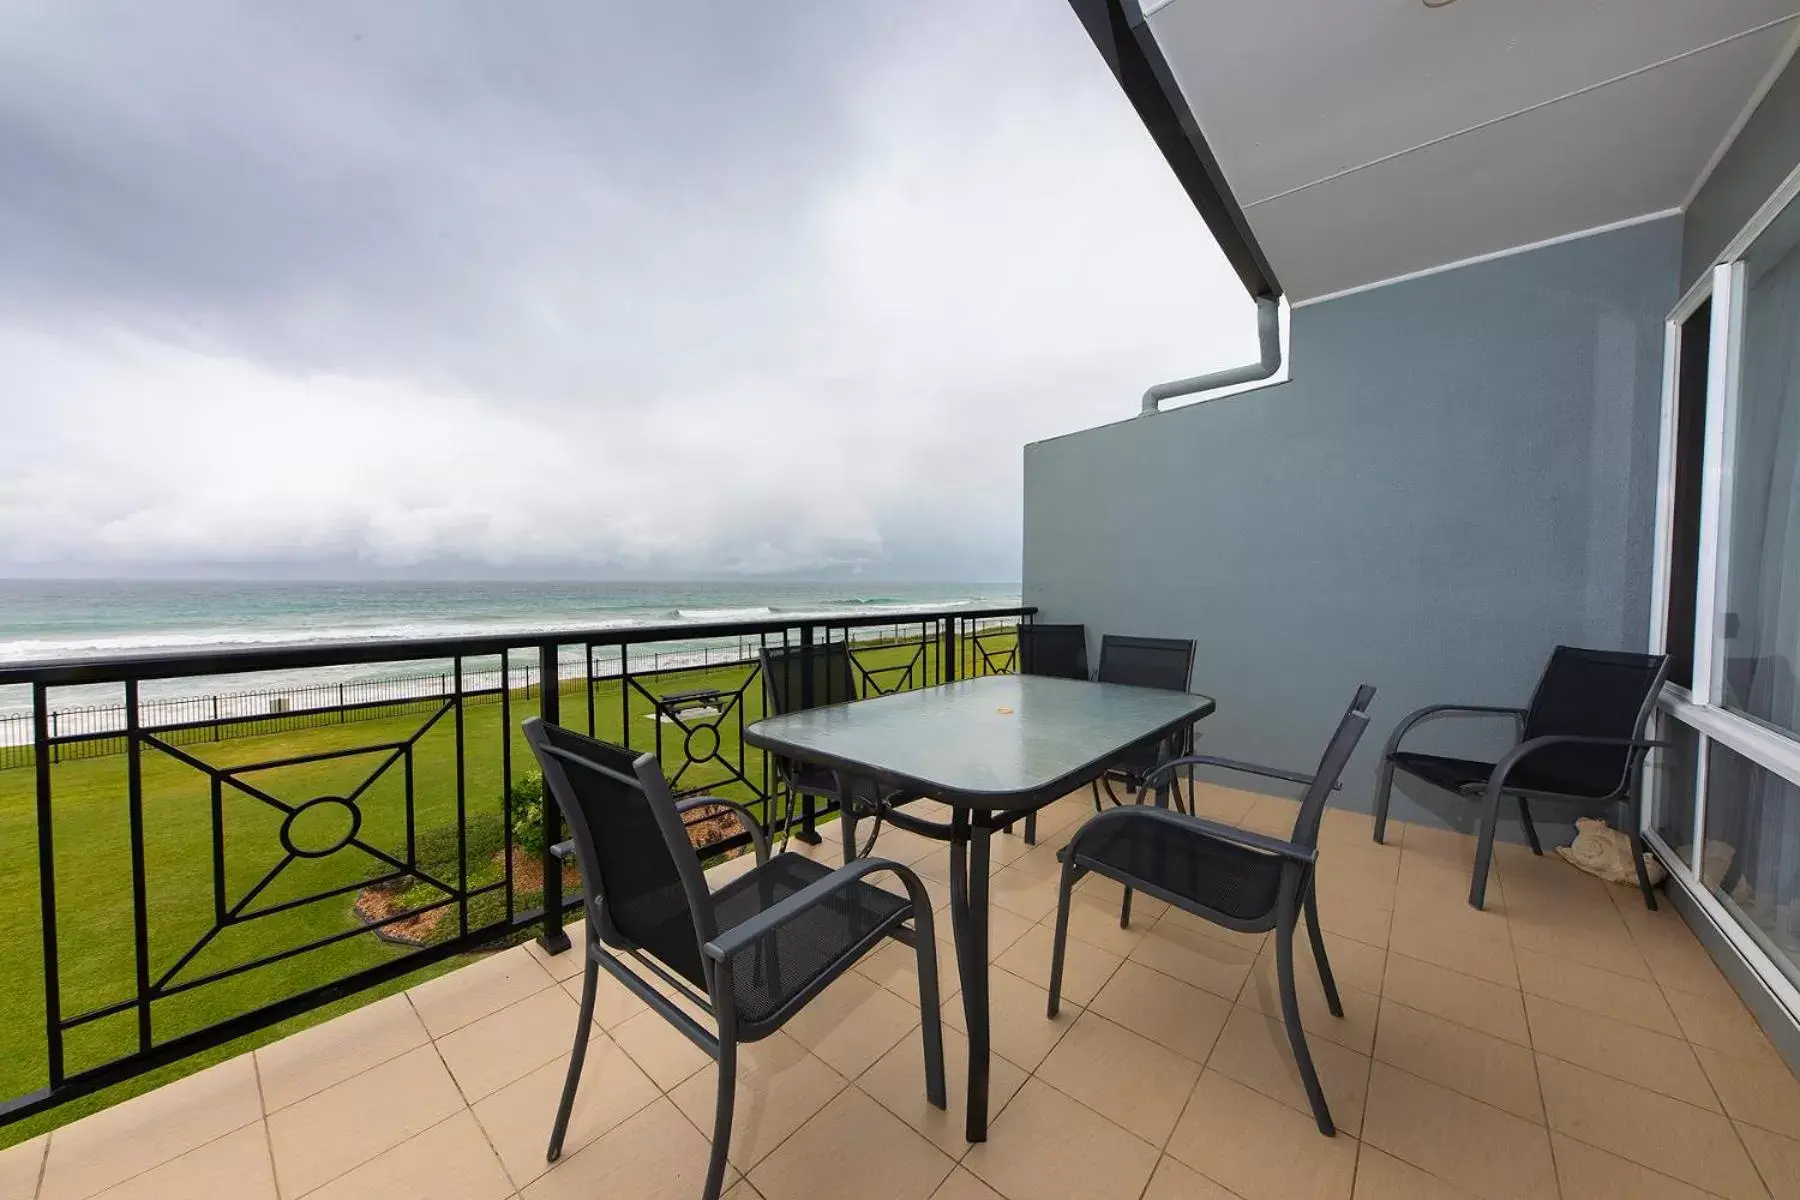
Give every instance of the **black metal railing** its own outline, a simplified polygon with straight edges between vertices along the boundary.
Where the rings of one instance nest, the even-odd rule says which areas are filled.
[[[262,735],[287,730],[384,718],[452,695],[452,675],[447,669],[366,679],[140,699],[135,711],[140,725],[177,744]],[[48,713],[53,762],[126,753],[127,707],[123,703],[58,705]],[[645,674],[753,661],[759,645],[751,639],[674,651],[653,650]],[[466,703],[496,702],[503,690],[521,691],[528,699],[540,681],[536,662],[513,668],[509,678],[496,669],[464,673],[461,693]],[[33,713],[0,711],[0,770],[29,768],[33,761]],[[859,643],[901,638],[900,627],[886,617],[886,625],[856,632]],[[562,678],[572,678],[571,664],[563,663]]]
[[[26,952],[9,957],[0,990],[0,1125],[49,1108],[461,953],[535,934],[552,952],[568,947],[562,924],[578,901],[548,849],[561,836],[555,807],[534,787],[519,724],[532,714],[657,754],[677,794],[713,793],[750,805],[772,836],[809,837],[825,812],[785,794],[764,755],[743,743],[744,727],[763,715],[758,649],[837,640],[849,643],[865,696],[1012,670],[1014,627],[1034,610],[1016,608],[790,622],[773,621],[86,659],[0,669],[0,684],[30,688],[25,769],[0,773],[0,924]],[[336,694],[334,682],[297,711],[212,713],[211,696],[276,695],[279,690],[215,691],[217,676],[378,669],[386,681],[443,679],[436,691]],[[53,719],[63,688],[117,687],[104,725],[81,729]],[[692,834],[708,858],[742,850],[749,836],[725,832],[702,810]],[[187,680],[207,698],[201,713],[142,693]]]

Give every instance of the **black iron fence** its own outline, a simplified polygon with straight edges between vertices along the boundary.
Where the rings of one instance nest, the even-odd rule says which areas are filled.
[[[562,927],[576,901],[548,847],[560,836],[555,808],[534,788],[519,723],[532,714],[657,754],[678,794],[712,793],[749,804],[773,836],[811,837],[822,812],[784,793],[763,754],[743,742],[743,728],[762,715],[759,649],[846,641],[866,696],[1014,669],[1017,624],[1031,608],[856,618],[628,629],[97,659],[0,669],[0,684],[30,688],[26,769],[0,772],[0,920],[16,949],[0,979],[0,1124],[33,1114],[469,950],[535,934],[553,952],[569,946]],[[364,695],[353,685],[243,691],[174,702],[144,698],[145,685],[247,673],[334,670],[380,664],[388,691]],[[122,689],[122,702],[77,728],[58,692],[102,683]],[[743,849],[747,834],[723,835],[701,810],[693,837],[709,858]]]
[[[454,680],[451,670],[439,669],[376,679],[360,679],[272,688],[220,691],[161,698],[139,698],[139,725],[177,744],[263,735],[288,730],[384,718],[452,695]],[[56,706],[48,713],[52,762],[126,753],[127,709],[123,703]],[[648,673],[753,661],[759,648],[755,641],[738,640],[730,644],[652,651]],[[463,672],[461,696],[468,703],[496,701],[505,687],[529,697],[540,682],[538,665],[528,662],[504,677],[498,668]],[[0,770],[30,768],[34,753],[32,712],[0,712]],[[888,618],[885,626],[852,632],[859,644],[904,640],[903,628]],[[564,680],[581,677],[582,663],[560,663],[559,676]],[[594,667],[604,675],[616,665],[603,660]]]

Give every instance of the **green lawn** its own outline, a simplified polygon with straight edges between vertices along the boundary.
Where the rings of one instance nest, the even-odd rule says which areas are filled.
[[[232,925],[205,941],[214,926],[213,797],[208,774],[174,755],[147,748],[141,758],[150,978],[156,981],[198,943],[205,943],[172,979],[176,984],[356,927],[351,892]],[[68,1016],[131,998],[135,967],[127,756],[118,755],[57,764],[52,773],[62,1012]],[[356,751],[342,757],[241,773],[242,781],[290,804],[355,791],[392,751],[373,748],[413,739],[415,829],[453,847],[458,803],[456,713],[446,712],[421,734],[435,707],[425,703],[401,715],[177,747],[214,768],[234,768],[331,751]],[[21,1095],[46,1083],[42,952],[33,771],[0,770],[0,1078],[0,1097]],[[596,735],[649,751],[662,730],[661,760],[681,791],[700,787],[744,802],[756,798],[725,766],[763,782],[763,755],[741,744],[735,710],[720,720],[717,756],[685,768],[681,731],[655,720],[649,698],[616,680],[600,680],[588,694],[579,680],[560,691],[562,723],[585,730],[591,701]],[[155,1001],[151,1015],[159,1042],[410,952],[363,934]],[[508,729],[497,697],[468,702],[463,709],[462,801],[469,821],[495,829],[503,811],[508,743],[514,778],[534,766],[517,726],[538,711],[539,697],[513,692]],[[399,989],[465,961],[454,959],[0,1130],[0,1145],[6,1145]],[[282,812],[228,785],[220,793],[225,905],[237,904],[281,859]],[[370,855],[348,848],[318,859],[295,859],[255,896],[251,911],[365,880],[389,869]],[[361,841],[403,857],[406,840],[404,762],[395,762],[361,793]],[[85,1024],[65,1035],[66,1070],[72,1073],[131,1052],[138,1041],[134,1009]],[[762,716],[760,680],[745,688],[752,665],[720,665],[638,678],[654,694],[708,687],[742,691],[745,724]],[[922,685],[937,676],[935,645],[859,648],[856,655],[884,691]],[[294,826],[295,841],[328,845],[345,810],[323,805]],[[505,896],[499,891],[471,906],[471,927],[505,917]],[[467,864],[472,887],[503,878],[499,863],[477,854]],[[1005,652],[1010,634],[983,634],[989,652]],[[517,908],[536,907],[539,897],[520,895]]]

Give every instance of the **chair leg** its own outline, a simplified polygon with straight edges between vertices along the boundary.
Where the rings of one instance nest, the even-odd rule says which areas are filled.
[[[925,1046],[925,1096],[935,1108],[948,1108],[950,1101],[943,1082],[943,1015],[938,997],[938,938],[932,925],[931,908],[919,906],[931,903],[925,896],[914,896],[913,939],[918,960],[918,1015],[920,1019],[920,1040]]]
[[[1490,786],[1485,794],[1480,828],[1475,855],[1474,873],[1469,899],[1470,906],[1478,910],[1484,907],[1485,892],[1491,864],[1501,794],[1498,788]]]
[[[1336,1130],[1311,1057],[1300,1019],[1293,970],[1293,939],[1296,914],[1293,910],[1291,895],[1282,906],[1287,909],[1277,927],[1277,970],[1284,1024],[1319,1131],[1326,1136],[1335,1136]]]
[[[787,812],[784,818],[784,833],[808,845],[819,845],[822,840],[816,829],[817,807],[817,798],[809,793],[803,797],[802,808],[801,827],[798,832],[792,832],[794,795],[790,790],[787,800]]]
[[[1657,904],[1645,861],[1646,849],[1641,830],[1642,818],[1640,802],[1634,793],[1630,798],[1627,807],[1632,849],[1638,884],[1647,908],[1651,911],[1657,911]]]
[[[1100,813],[1104,811],[1101,796],[1099,780],[1095,780],[1091,784],[1095,809],[1096,813]]]
[[[1048,989],[1047,1018],[1054,1019],[1058,1016],[1060,1004],[1060,991],[1064,967],[1067,934],[1073,886],[1078,876],[1072,859],[1063,864],[1059,886],[1057,916],[1053,937],[1052,958]]]
[[[1308,934],[1330,1012],[1335,1017],[1340,1018],[1344,1016],[1340,998],[1328,959],[1317,910],[1316,890],[1309,880],[1304,909]]]
[[[1025,817],[1024,828],[1024,841],[1029,846],[1037,845],[1036,822],[1036,812],[1034,811]]]
[[[735,1103],[735,1092],[737,1045],[734,1037],[721,1036],[717,1063],[718,1073],[718,1092],[716,1100],[715,1120],[707,1175],[702,1200],[718,1200],[722,1192],[726,1171]]]
[[[1133,890],[1129,887],[1124,887],[1120,915],[1120,929],[1128,929],[1131,916]]]
[[[1631,840],[1638,884],[1647,909],[1654,912],[1658,910],[1653,887],[1649,878],[1645,856],[1647,851],[1641,832],[1634,832],[1631,836]]]
[[[584,937],[586,959],[580,1008],[569,1067],[546,1154],[546,1161],[554,1163],[559,1159],[585,1059],[595,1006],[599,966],[591,949],[591,938]]]
[[[1384,843],[1394,772],[1394,764],[1392,760],[1384,756],[1379,770],[1374,799],[1373,816],[1373,840],[1377,843]]]
[[[1542,856],[1542,847],[1529,810],[1528,800],[1522,795],[1518,797],[1523,828],[1531,849],[1535,855]]]

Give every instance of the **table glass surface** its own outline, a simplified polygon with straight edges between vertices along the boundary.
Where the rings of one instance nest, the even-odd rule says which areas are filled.
[[[1120,751],[1148,737],[1172,731],[1211,713],[1215,702],[1198,694],[1045,677],[1008,675],[980,678],[763,719],[745,730],[750,743],[800,759],[842,767],[864,767],[878,775],[912,782],[929,795],[972,800],[1030,795],[1117,756]]]

